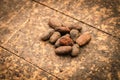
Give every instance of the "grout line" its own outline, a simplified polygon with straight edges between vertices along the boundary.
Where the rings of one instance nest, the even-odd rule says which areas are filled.
[[[31,63],[33,62],[28,61],[22,57],[20,56],[8,49],[3,46],[0,45],[0,49],[1,48],[5,50],[18,57],[22,59],[35,67],[36,67],[41,70],[55,77],[59,80],[63,80],[62,79],[51,73],[46,71],[47,70],[45,70],[41,68],[35,64]]]
[[[67,14],[65,14],[65,13],[51,7],[46,5],[46,4],[40,2],[35,0],[31,0],[39,4],[49,8],[64,15],[73,19],[86,25],[98,30],[106,34],[111,36],[120,40],[120,38],[115,35],[113,35],[110,33],[102,30],[89,24],[85,22],[75,18]]]

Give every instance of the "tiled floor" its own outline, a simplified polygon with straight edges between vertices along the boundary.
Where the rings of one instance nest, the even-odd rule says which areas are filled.
[[[108,0],[105,1],[101,0],[93,0],[93,2],[86,0],[57,0],[59,1],[53,0],[38,0],[34,1],[22,0],[10,0],[12,1],[1,0],[0,3],[5,3],[5,5],[0,5],[0,11],[2,11],[0,14],[0,42],[1,46],[0,51],[0,79],[3,80],[56,80],[60,79],[65,80],[119,80],[120,78],[120,22],[120,14],[119,16],[120,8],[120,1],[118,0],[114,1]],[[56,17],[65,23],[67,23],[71,24],[76,22],[80,24],[82,27],[82,32],[88,31],[91,32],[92,38],[91,42],[87,45],[86,46],[81,48],[81,51],[79,56],[75,58],[73,58],[69,56],[64,57],[55,55],[54,51],[54,47],[50,44],[46,42],[40,41],[40,37],[42,36],[43,32],[47,31],[49,29],[48,22],[49,18],[53,18],[51,17]]]

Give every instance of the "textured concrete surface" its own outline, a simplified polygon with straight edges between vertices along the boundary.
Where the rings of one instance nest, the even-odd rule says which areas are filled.
[[[78,20],[87,23],[85,24],[89,24],[94,27],[102,30],[114,36],[116,36],[120,38],[120,0],[90,0],[92,1],[86,0],[59,0],[55,1],[57,0],[36,0],[34,1],[40,2],[40,3],[57,10]]]
[[[0,80],[55,80],[58,78],[51,76],[53,75],[51,75],[47,73],[32,65],[28,62],[15,55],[14,55],[7,51],[1,48],[0,49]]]
[[[26,0],[22,1],[13,0],[14,7],[10,7],[8,6],[12,4],[8,1],[4,0],[0,2],[2,3],[5,2],[6,4],[5,6],[8,10],[4,10],[4,6],[0,4],[2,13],[0,13],[1,18],[0,23],[0,42],[1,46],[0,53],[0,60],[1,60],[0,64],[2,68],[1,67],[0,75],[0,79],[21,80],[56,80],[60,79],[65,80],[119,80],[120,78],[120,41],[119,37],[120,32],[119,23],[119,14],[115,13],[117,17],[111,17],[110,19],[106,19],[106,23],[102,23],[98,21],[102,19],[103,19],[106,13],[107,12],[103,13],[104,12],[104,7],[99,7],[100,1],[102,5],[101,0],[93,0],[93,2],[90,2],[86,0],[77,1],[67,0],[66,1],[58,0],[57,2],[52,0],[43,0],[39,1],[40,3],[34,1],[30,1]],[[51,17],[56,17],[65,23],[69,23],[70,24],[78,22],[82,27],[82,33],[86,31],[90,32],[92,36],[92,40],[89,44],[85,46],[80,48],[81,49],[80,53],[78,57],[73,58],[69,56],[57,56],[54,52],[54,47],[50,44],[48,42],[44,42],[40,40],[40,38],[45,31],[46,31],[51,28],[47,25],[49,18],[53,18]],[[113,25],[112,27],[108,27],[110,26],[108,25],[113,23],[118,23],[118,26]],[[79,19],[85,22],[84,23],[80,21],[76,20]],[[104,27],[98,27],[102,25],[107,25]],[[97,22],[95,23],[94,19],[95,17]],[[106,0],[109,1],[105,3],[111,2],[110,0]],[[105,11],[106,10],[110,11],[106,7]],[[6,67],[6,65],[9,66],[10,64],[10,67]],[[119,9],[118,5],[116,8]],[[91,25],[94,26],[95,27],[91,27]],[[112,37],[115,35],[117,37]],[[116,2],[116,4],[120,4],[118,3]],[[19,5],[18,9],[17,5]],[[13,9],[13,11],[9,10]],[[28,71],[30,68],[30,72]],[[57,9],[58,11],[54,10]],[[98,10],[103,10],[103,12],[102,11]],[[75,7],[76,9],[73,8]],[[66,16],[69,15],[71,16]],[[103,17],[100,16],[102,15]],[[98,28],[100,29],[95,29]],[[18,75],[13,75],[16,74]]]

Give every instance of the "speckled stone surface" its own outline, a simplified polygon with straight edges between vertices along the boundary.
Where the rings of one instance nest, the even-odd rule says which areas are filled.
[[[13,36],[12,37],[7,43],[3,44],[3,46],[10,50],[14,52],[18,55],[22,57],[26,60],[35,64],[45,70],[53,74],[62,79],[64,79],[69,80],[67,79],[74,80],[97,80],[95,79],[102,80],[119,79],[120,75],[120,70],[119,68],[120,64],[118,55],[119,56],[120,56],[119,51],[120,53],[120,41],[102,32],[88,26],[84,24],[78,22],[83,28],[82,32],[88,31],[91,32],[92,38],[91,42],[87,45],[86,46],[81,48],[81,51],[79,56],[75,58],[71,58],[70,56],[66,56],[64,57],[55,55],[53,46],[47,42],[40,41],[40,37],[41,37],[43,32],[47,31],[48,28],[49,30],[48,22],[49,18],[53,17],[54,16],[58,18],[63,21],[67,22],[68,23],[72,23],[77,22],[77,21],[65,16],[64,15],[59,13],[44,6],[33,2],[31,14],[30,19],[29,17],[30,20]]]
[[[20,28],[24,26],[25,23],[29,21],[30,14],[31,8],[31,1],[25,0],[10,0],[12,1],[4,0],[0,0],[0,44],[3,44],[7,42]]]
[[[83,21],[87,22],[88,24],[92,24],[91,25],[96,27],[106,32],[111,33],[111,34],[120,38],[120,0],[99,0],[99,3],[95,4],[96,3],[92,3],[92,1],[85,0],[87,1],[92,4],[93,4],[90,8],[90,9],[95,6],[98,6],[98,9],[94,10],[91,15],[90,13],[89,16],[86,17]]]
[[[9,33],[4,35],[0,35],[0,37],[3,37],[1,42],[1,46],[2,46],[9,50],[13,52],[21,58],[27,60],[17,64],[24,64],[27,62],[29,62],[36,65],[42,69],[58,77],[63,80],[119,80],[120,78],[120,53],[120,40],[109,35],[96,29],[82,23],[78,22],[83,28],[82,33],[86,31],[90,32],[92,36],[92,39],[89,44],[83,47],[81,47],[81,51],[78,57],[73,58],[69,56],[57,56],[54,52],[54,47],[50,44],[47,42],[41,41],[40,38],[43,34],[43,33],[49,29],[48,22],[49,18],[53,17],[57,17],[59,19],[64,23],[68,23],[71,24],[77,22],[76,20],[66,16],[57,11],[56,11],[45,6],[32,1],[26,1],[26,5],[23,6],[28,6],[27,8],[25,7],[20,12],[18,15],[20,18],[19,17],[13,18],[13,25],[11,22],[4,27],[8,28],[13,33]],[[18,58],[16,57],[14,58],[10,58],[11,62],[12,60],[14,66],[14,61],[13,59],[17,60]],[[47,0],[46,0],[42,2],[48,3],[51,1]],[[16,69],[21,69],[21,67],[17,67]],[[52,6],[57,5],[57,4],[52,5],[54,3],[51,3]],[[21,24],[19,21],[24,21]],[[40,75],[37,72],[36,73],[36,75]],[[27,15],[29,17],[23,17]],[[19,19],[16,23],[17,20],[15,19]],[[38,71],[37,68],[35,71]],[[43,75],[43,80],[44,80],[44,76]],[[72,14],[72,10],[70,13]],[[15,68],[13,65],[13,69]],[[8,73],[4,73],[4,75],[6,74]],[[36,80],[35,78],[32,80]],[[90,16],[89,14],[88,17]]]
[[[120,38],[120,0],[90,0],[92,1],[88,0],[56,0],[58,1],[54,0],[34,0],[39,2],[41,2],[39,3],[45,4],[45,5],[57,10],[72,17],[84,22],[93,26],[104,31]]]
[[[15,55],[1,48],[0,49],[0,80],[58,80],[57,78],[43,71],[29,63]]]

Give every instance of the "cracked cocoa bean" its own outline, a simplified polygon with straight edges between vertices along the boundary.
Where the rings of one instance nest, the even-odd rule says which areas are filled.
[[[76,43],[80,44],[78,45],[81,46],[82,46],[86,44],[91,40],[91,36],[89,32],[86,32],[81,35],[76,39]]]
[[[59,47],[60,45],[60,39],[64,37],[71,37],[69,36],[71,35],[67,34],[63,36],[58,39],[55,44],[55,47]]]
[[[63,55],[64,53],[64,55],[70,53],[72,51],[72,47],[70,46],[61,46],[55,49],[55,53],[59,55]]]
[[[59,41],[61,46],[72,46],[74,44],[73,40],[69,37],[68,36],[66,37],[59,38],[61,39]]]
[[[79,45],[78,44],[74,44],[72,47],[72,49],[71,56],[75,57],[76,55],[77,57],[80,52]]]
[[[51,28],[55,29],[56,27],[60,27],[61,25],[61,21],[56,18],[50,18],[48,24]]]
[[[70,37],[74,40],[72,41],[76,41],[76,39],[77,39],[79,35],[79,31],[76,29],[72,29],[70,32]]]
[[[42,35],[41,39],[45,41],[48,40],[55,31],[54,29],[50,29]]]
[[[55,43],[61,36],[62,35],[58,32],[54,32],[52,36],[50,38],[50,43]]]

